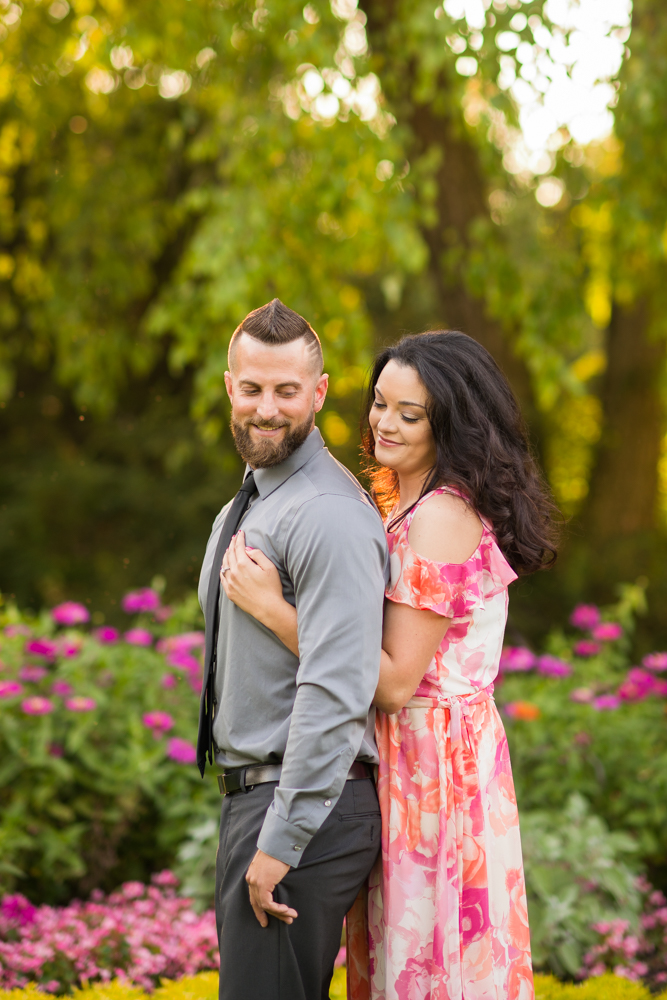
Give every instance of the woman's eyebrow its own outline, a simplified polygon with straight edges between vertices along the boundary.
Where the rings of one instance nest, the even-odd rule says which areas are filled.
[[[421,408],[426,409],[425,405],[416,402],[404,400],[400,400],[398,405],[404,405],[415,406]]]

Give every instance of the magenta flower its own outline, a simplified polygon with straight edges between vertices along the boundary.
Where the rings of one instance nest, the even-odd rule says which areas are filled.
[[[564,677],[569,676],[572,672],[572,667],[566,662],[558,658],[548,655],[543,655],[538,658],[537,663],[538,672],[543,675],[553,677]]]
[[[172,689],[177,686],[177,679],[174,675],[170,674],[165,674],[162,679],[161,683],[163,688],[167,690]]]
[[[47,674],[47,670],[45,668],[37,666],[26,665],[20,669],[18,677],[21,681],[30,682],[38,682],[44,678]]]
[[[168,740],[167,751],[167,756],[178,763],[189,764],[196,762],[196,748],[190,743],[183,739],[175,737]]]
[[[66,699],[65,706],[69,711],[76,712],[88,712],[93,710],[97,707],[97,703],[93,698],[82,696],[74,696],[74,697]]]
[[[535,667],[536,657],[527,647],[505,647],[501,655],[500,662],[500,670],[503,672],[510,672],[527,671]]]
[[[55,680],[51,686],[51,690],[54,695],[65,696],[72,694],[73,689],[69,683],[61,680]]]
[[[33,696],[24,700],[21,704],[21,709],[25,714],[34,715],[43,715],[48,714],[53,711],[53,703],[47,698],[39,696]]]
[[[151,881],[154,885],[172,887],[176,887],[180,884],[177,876],[173,872],[168,869],[166,869],[158,873],[154,873],[151,877]]]
[[[619,623],[608,622],[606,623],[601,623],[592,629],[592,635],[594,640],[611,641],[619,639],[623,635],[623,630]]]
[[[64,638],[58,641],[58,654],[66,658],[70,658],[78,655],[82,647],[82,641],[79,639]]]
[[[169,652],[166,658],[168,665],[181,669],[192,672],[198,673],[202,667],[201,662],[189,653],[175,649],[173,652]]]
[[[600,612],[597,606],[581,604],[575,607],[570,617],[570,622],[573,626],[582,630],[592,630],[600,621]]]
[[[134,645],[147,647],[152,645],[153,637],[149,631],[140,628],[136,628],[130,630],[124,634],[124,638],[125,642]]]
[[[584,687],[580,687],[572,690],[570,694],[570,700],[579,703],[590,703],[594,697],[594,692],[592,689]]]
[[[590,640],[580,640],[574,644],[573,650],[575,654],[580,657],[591,657],[597,655],[601,650],[601,646],[597,643]]]
[[[172,607],[168,606],[162,606],[156,610],[154,614],[156,621],[161,623],[167,621],[173,615],[173,611]]]
[[[37,912],[36,908],[21,894],[3,896],[4,897],[0,903],[0,915],[2,919],[7,921],[16,927],[24,927],[33,923]]]
[[[631,668],[628,672],[625,679],[619,687],[618,692],[619,697],[625,701],[638,701],[643,700],[655,691],[656,684],[656,680],[654,676],[639,668]]]
[[[60,758],[64,756],[64,749],[61,744],[51,743],[48,748],[49,755],[53,757]]]
[[[26,653],[49,660],[54,660],[58,652],[58,646],[56,642],[46,639],[38,639],[27,642],[25,647]]]
[[[173,727],[174,723],[172,716],[165,712],[159,711],[153,711],[143,715],[142,720],[144,725],[152,730],[157,734],[168,731]]]
[[[643,658],[642,665],[647,669],[658,672],[667,670],[667,652],[654,652]]]
[[[610,710],[614,710],[620,707],[621,701],[619,697],[611,694],[604,694],[593,699],[592,705],[597,711]]]
[[[154,590],[150,588],[144,588],[136,591],[129,592],[122,598],[122,606],[124,611],[129,614],[154,611],[158,609],[160,605],[160,598],[158,593]]]
[[[88,621],[91,616],[85,606],[79,603],[69,601],[60,604],[52,609],[51,614],[52,619],[56,624],[70,626],[84,623]]]
[[[100,644],[113,644],[119,640],[119,633],[117,629],[109,626],[104,626],[94,630],[93,635]]]
[[[6,681],[0,681],[0,698],[8,698],[21,694],[23,690],[23,686],[16,681],[10,680]]]

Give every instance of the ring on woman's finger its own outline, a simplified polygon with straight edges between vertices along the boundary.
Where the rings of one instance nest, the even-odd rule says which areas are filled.
[[[232,567],[223,567],[221,571],[221,575],[225,575],[230,569]]]

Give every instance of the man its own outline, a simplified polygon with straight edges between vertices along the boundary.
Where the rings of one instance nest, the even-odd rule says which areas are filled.
[[[379,854],[380,812],[368,766],[377,762],[370,708],[379,676],[383,598],[387,567],[386,541],[378,512],[352,475],[330,456],[314,423],[328,390],[319,338],[303,318],[276,299],[248,315],[232,336],[225,380],[232,407],[231,425],[238,451],[248,466],[241,490],[215,520],[202,569],[199,592],[206,619],[206,661],[197,758],[203,775],[206,756],[224,770],[220,839],[216,873],[216,911],[220,943],[220,1000],[326,1000],[345,915]],[[270,630],[230,601],[219,584],[222,559],[234,533],[243,529],[247,546],[261,550],[279,569],[285,598],[298,609],[299,657],[288,650]]]

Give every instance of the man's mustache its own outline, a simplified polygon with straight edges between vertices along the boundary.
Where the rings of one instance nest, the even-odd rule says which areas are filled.
[[[289,421],[266,421],[260,422],[250,419],[245,422],[245,427],[254,426],[259,429],[277,429],[283,427],[290,427]]]

